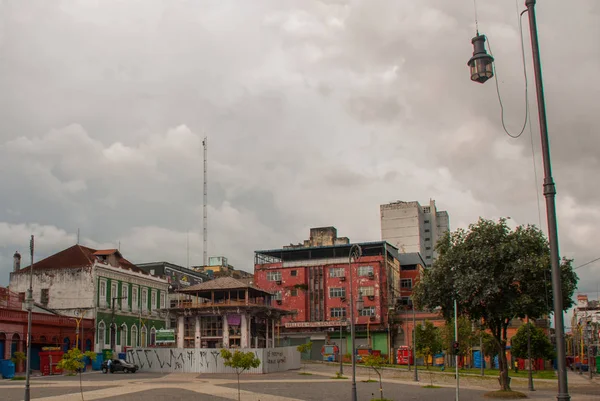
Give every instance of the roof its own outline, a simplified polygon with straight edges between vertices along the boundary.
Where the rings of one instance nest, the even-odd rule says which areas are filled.
[[[384,241],[375,241],[373,242],[354,243],[324,246],[320,246],[296,248],[290,248],[267,250],[263,250],[255,251],[255,256],[260,257],[257,259],[274,259],[278,261],[285,261],[304,260],[330,258],[348,258],[350,250],[353,245],[360,245],[363,256],[373,256],[382,255],[384,247],[389,251],[396,249],[394,246]],[[257,264],[266,263],[273,263],[268,261],[257,262]]]
[[[180,292],[199,292],[206,291],[223,290],[246,289],[252,289],[258,291],[264,292],[266,294],[271,294],[268,292],[260,289],[252,285],[229,276],[225,276],[208,281],[180,290]]]
[[[422,257],[420,253],[416,252],[412,252],[414,253],[398,253],[398,260],[400,261],[400,265],[402,266],[411,265],[416,265],[420,264],[422,267],[426,267],[426,264]]]
[[[34,271],[56,269],[71,269],[89,267],[93,265],[98,260],[98,256],[104,256],[116,254],[119,267],[125,269],[144,274],[148,274],[126,259],[122,257],[117,249],[103,250],[97,250],[77,244],[70,247],[34,263]],[[23,268],[18,272],[12,274],[24,273],[29,271],[29,266]]]

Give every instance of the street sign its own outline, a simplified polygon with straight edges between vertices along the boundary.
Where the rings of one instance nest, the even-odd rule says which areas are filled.
[[[156,343],[157,345],[175,343],[175,333],[173,329],[162,329],[156,331]]]

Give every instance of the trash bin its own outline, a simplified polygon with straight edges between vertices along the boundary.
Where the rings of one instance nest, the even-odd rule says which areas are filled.
[[[599,355],[595,357],[596,367],[596,373],[600,373],[600,355]]]
[[[0,367],[2,378],[7,379],[12,379],[15,375],[15,364],[10,360],[2,360],[0,363]]]

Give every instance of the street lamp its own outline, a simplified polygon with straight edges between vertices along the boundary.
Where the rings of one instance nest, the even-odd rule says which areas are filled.
[[[478,34],[471,40],[474,48],[473,55],[467,64],[469,66],[471,75],[471,80],[480,83],[484,83],[489,79],[493,77],[493,64],[494,58],[488,54],[485,48],[485,35],[480,35]]]
[[[30,401],[30,382],[31,360],[31,344],[32,338],[31,334],[32,326],[32,312],[34,304],[32,283],[33,279],[33,271],[34,265],[33,261],[34,251],[34,236],[31,234],[30,245],[30,251],[31,263],[29,269],[29,287],[27,293],[26,308],[28,312],[27,344],[26,367],[26,380],[24,397],[24,401]]]
[[[564,333],[563,306],[560,262],[555,199],[556,189],[552,174],[550,151],[548,134],[540,57],[535,10],[536,0],[525,0],[528,15],[536,86],[536,90],[544,171],[543,193],[546,200],[546,208],[551,261],[551,271],[553,295],[553,304],[556,335],[558,386],[557,401],[570,401],[568,390]],[[471,68],[471,79],[473,79],[473,68]],[[483,71],[477,67],[475,71]],[[477,46],[483,41],[478,40]],[[476,47],[478,51],[481,47]],[[480,80],[476,82],[486,82]]]
[[[356,261],[362,256],[362,248],[357,244],[353,244],[350,249],[349,256],[349,263],[350,286],[350,312],[351,340],[352,350],[351,354],[352,368],[352,401],[357,401],[356,376],[356,356],[355,349],[356,351],[355,338],[355,325],[353,297],[353,286],[354,284],[353,277],[352,258]],[[363,304],[362,297],[360,297],[356,304],[357,310],[362,309]]]

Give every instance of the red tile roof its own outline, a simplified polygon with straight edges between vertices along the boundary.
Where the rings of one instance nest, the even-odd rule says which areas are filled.
[[[34,271],[48,269],[62,269],[81,268],[91,266],[98,260],[98,256],[102,256],[111,255],[117,252],[117,260],[120,268],[148,275],[148,274],[123,257],[116,249],[108,250],[97,250],[77,244],[50,256],[37,262],[34,261]],[[29,265],[19,271],[17,274],[29,271]]]

